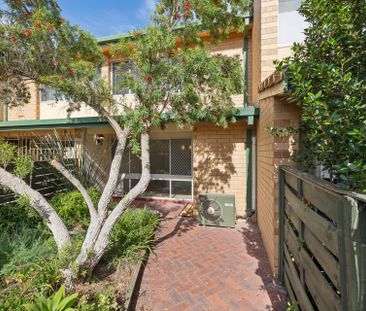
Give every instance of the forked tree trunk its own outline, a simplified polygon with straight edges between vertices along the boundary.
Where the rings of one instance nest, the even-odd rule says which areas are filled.
[[[69,279],[77,277],[74,273],[87,272],[87,275],[90,277],[95,267],[99,262],[101,258],[105,253],[109,243],[111,233],[114,226],[121,217],[123,213],[137,197],[145,192],[151,178],[150,169],[149,134],[145,133],[141,135],[141,151],[142,173],[138,184],[127,193],[110,213],[109,215],[101,213],[90,224],[81,251],[76,260],[78,271],[64,270],[64,276],[68,283],[72,283],[73,282]]]

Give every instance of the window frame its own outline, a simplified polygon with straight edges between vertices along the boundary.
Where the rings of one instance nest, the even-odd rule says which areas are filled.
[[[146,198],[161,199],[175,199],[185,201],[192,201],[193,199],[194,188],[193,181],[193,148],[191,147],[190,151],[191,155],[191,175],[183,175],[161,174],[151,174],[151,181],[169,181],[169,196],[153,196],[143,195],[142,197]],[[190,198],[177,198],[173,196],[172,189],[172,182],[176,181],[191,182],[191,193]],[[131,189],[132,180],[139,180],[141,177],[141,173],[130,173],[131,169],[131,151],[129,148],[128,155],[128,169],[129,173],[124,173],[124,180],[121,180],[121,185],[122,193],[126,193],[123,183],[125,181],[127,181],[129,190]],[[192,138],[190,137],[180,138],[167,138],[151,139],[151,142],[155,140],[169,140],[169,171],[172,172],[171,164],[172,166],[172,150],[171,148],[173,140],[190,140],[190,146],[192,146]]]
[[[118,64],[127,63],[128,63],[128,71],[126,72],[131,73],[132,71],[131,60],[130,60],[126,59],[128,60],[124,60],[112,61],[110,64],[110,78],[112,90],[112,95],[115,96],[121,96],[130,95],[134,94],[131,89],[126,89],[126,91],[121,93],[120,92],[116,93],[115,92],[115,87],[114,82],[115,84],[114,73],[114,66]]]

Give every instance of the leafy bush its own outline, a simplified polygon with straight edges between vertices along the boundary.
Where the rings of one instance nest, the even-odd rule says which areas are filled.
[[[89,221],[89,213],[87,205],[84,200],[80,192],[75,190],[76,191],[72,191],[58,194],[53,197],[51,201],[51,204],[58,214],[65,222],[68,227],[73,227],[79,223],[83,228],[87,228]],[[97,204],[99,200],[101,194],[95,188],[89,188],[88,192],[94,204]]]
[[[155,232],[159,222],[159,218],[157,214],[153,213],[147,209],[135,209],[134,208],[126,210],[126,211],[116,225],[111,234],[111,245],[109,250],[105,257],[108,260],[112,262],[118,261],[119,258],[136,259],[140,258],[142,251],[150,248],[153,240]]]
[[[115,311],[120,310],[119,305],[114,296],[112,291],[107,289],[107,290],[97,293],[87,295],[83,295],[79,300],[77,307],[77,310],[82,311]]]
[[[66,249],[57,257],[57,248],[47,228],[35,211],[30,208],[26,198],[19,198],[16,203],[10,204],[0,208],[0,310],[24,310],[24,304],[36,303],[43,299],[36,295],[50,296],[55,289],[60,287],[63,281],[59,268],[66,266],[77,254],[83,240],[84,233],[74,234],[71,249]],[[102,260],[104,264],[114,266],[125,260],[135,260],[140,258],[143,250],[150,248],[159,220],[157,215],[146,209],[128,209],[113,229],[109,250]],[[73,191],[57,195],[52,200],[52,204],[65,220],[70,228],[80,225],[86,225],[89,220],[88,209],[78,191]],[[86,311],[93,310],[111,311],[118,310],[118,305],[113,293],[107,290],[102,292],[89,294],[78,299],[78,310]],[[95,201],[101,194],[94,189],[90,189],[89,193]],[[33,310],[49,310],[47,309],[29,309]]]
[[[33,295],[37,293],[48,294],[54,288],[60,285],[62,278],[60,274],[60,269],[59,262],[57,258],[57,249],[53,240],[40,224],[36,228],[24,227],[20,227],[18,231],[10,234],[7,230],[0,233],[0,256],[1,260],[0,265],[0,310],[23,310],[22,304],[31,302]]]
[[[43,222],[42,221],[38,214],[30,207],[24,202],[22,202],[19,205],[17,202],[9,204],[0,207],[0,231],[15,232],[19,231],[19,228],[26,227],[34,228]],[[17,201],[24,201],[22,197]]]
[[[70,308],[75,304],[78,295],[77,293],[67,296],[65,294],[65,287],[61,286],[59,290],[51,297],[47,298],[43,296],[37,296],[35,304],[28,304],[24,307],[29,311],[71,311],[75,309]]]
[[[325,0],[303,0],[300,11],[308,23],[308,28],[304,31],[305,39],[303,43],[294,45],[292,56],[279,63],[279,69],[284,71],[288,80],[292,97],[302,109],[302,139],[303,149],[300,155],[301,161],[305,168],[311,168],[319,162],[329,171],[334,180],[340,186],[366,192],[366,116],[365,112],[366,104],[366,44],[365,35],[366,1],[362,0],[345,1]]]

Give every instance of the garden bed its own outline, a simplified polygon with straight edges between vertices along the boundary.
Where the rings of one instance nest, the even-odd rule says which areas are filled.
[[[56,245],[47,229],[36,214],[23,202],[0,208],[0,310],[24,310],[24,304],[33,303],[38,295],[49,297],[58,290],[62,284],[62,278],[60,274],[60,268],[66,258],[58,258]],[[78,295],[74,305],[77,310],[85,311],[100,310],[127,310],[143,261],[150,249],[159,221],[158,215],[144,208],[130,208],[116,225],[112,233],[110,247],[95,270],[90,282],[78,283],[75,288]],[[79,193],[74,191],[56,196],[52,201],[53,206],[61,216],[73,234],[73,245],[76,251],[67,254],[68,257],[78,253],[88,222],[88,211]],[[90,195],[96,199],[100,195],[92,189]]]

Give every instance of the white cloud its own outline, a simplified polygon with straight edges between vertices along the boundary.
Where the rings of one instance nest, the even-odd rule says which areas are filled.
[[[141,20],[146,21],[150,20],[151,15],[154,11],[156,6],[156,0],[145,0],[142,7],[138,10],[138,18]]]

